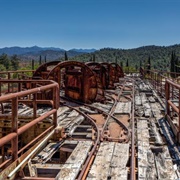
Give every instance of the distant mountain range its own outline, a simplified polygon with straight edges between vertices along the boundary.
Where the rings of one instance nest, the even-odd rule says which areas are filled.
[[[41,54],[42,58],[46,56],[46,59],[52,60],[56,60],[64,57],[64,55],[65,51],[67,52],[68,57],[72,57],[87,53],[91,53],[97,50],[95,49],[72,49],[67,51],[66,50],[63,49],[51,47],[44,47],[44,48],[36,46],[30,47],[20,47],[14,46],[16,47],[10,47],[0,48],[0,55],[4,53],[10,56],[14,55],[14,54],[18,55],[19,58],[25,60],[32,60],[30,59],[38,60]]]

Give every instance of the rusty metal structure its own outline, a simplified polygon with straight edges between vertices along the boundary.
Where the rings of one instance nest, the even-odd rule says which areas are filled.
[[[140,67],[140,72],[134,72],[130,75],[125,76],[121,67],[115,63],[103,63],[91,62],[85,63],[74,61],[55,61],[42,64],[36,71],[26,72],[18,71],[0,72],[3,76],[0,81],[0,180],[10,179],[14,180],[43,180],[76,179],[80,180],[115,179],[137,180],[154,179],[176,179],[180,178],[179,166],[180,156],[179,148],[180,138],[180,110],[179,101],[180,87],[178,80],[178,75],[172,76],[168,72],[151,71],[147,71]]]

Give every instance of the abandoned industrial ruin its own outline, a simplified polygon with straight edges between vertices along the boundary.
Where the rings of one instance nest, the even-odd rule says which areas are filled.
[[[180,151],[179,147],[180,139],[180,108],[179,103],[180,87],[177,78],[172,78],[171,73],[142,69],[141,67],[139,72],[134,72],[124,73],[121,67],[115,63],[103,63],[91,62],[85,63],[74,61],[53,61],[42,64],[37,70],[32,71],[32,78],[26,75],[27,71],[16,71],[0,72],[6,74],[5,78],[0,80],[0,180],[12,179],[19,180],[89,180],[157,180],[175,180],[180,178]]]

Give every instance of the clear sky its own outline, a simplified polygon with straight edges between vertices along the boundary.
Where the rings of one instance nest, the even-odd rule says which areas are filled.
[[[180,0],[0,0],[0,48],[15,46],[28,47],[36,45],[43,47],[59,47],[67,50],[73,48],[95,48],[97,49],[105,47],[120,48],[126,49],[149,45],[162,45],[166,46],[176,44],[180,44]]]

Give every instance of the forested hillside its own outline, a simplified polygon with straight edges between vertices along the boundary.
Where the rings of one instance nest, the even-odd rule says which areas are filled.
[[[167,46],[168,47],[162,46],[146,46],[133,49],[129,49],[125,50],[122,49],[104,48],[94,52],[94,53],[85,54],[71,58],[71,59],[75,60],[84,61],[84,62],[92,60],[95,56],[95,61],[100,62],[117,62],[125,67],[128,60],[128,63],[131,69],[135,69],[139,68],[140,64],[140,60],[143,66],[147,63],[147,61],[150,56],[151,62],[151,67],[154,69],[165,70],[169,70],[172,51],[174,51],[176,55],[180,57],[180,43],[179,45]]]
[[[169,71],[170,69],[170,64],[172,52],[175,53],[176,59],[176,66],[180,68],[180,43],[179,45],[167,46],[147,46],[131,49],[123,49],[105,48],[89,53],[76,52],[72,50],[67,51],[63,50],[56,51],[52,50],[48,50],[40,51],[39,50],[31,52],[26,52],[26,54],[12,55],[7,55],[6,53],[0,54],[0,70],[10,70],[23,69],[27,69],[32,68],[31,62],[34,58],[36,67],[45,62],[57,60],[62,61],[65,59],[65,54],[67,55],[69,60],[75,60],[83,62],[91,61],[102,62],[116,62],[120,65],[125,69],[128,63],[128,70],[138,70],[141,64],[145,67],[148,62],[149,57],[150,59],[152,69],[155,69]],[[36,46],[35,50],[38,48]],[[18,51],[19,53],[19,48]]]

